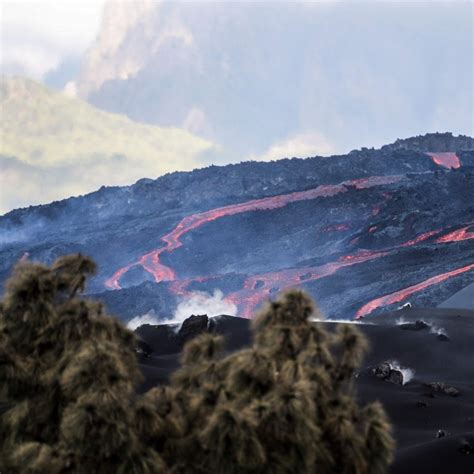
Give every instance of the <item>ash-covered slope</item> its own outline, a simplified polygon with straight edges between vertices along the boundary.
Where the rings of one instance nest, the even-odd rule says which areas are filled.
[[[394,474],[417,473],[421,474],[450,472],[463,473],[472,470],[474,451],[474,370],[472,366],[472,342],[474,335],[474,312],[465,310],[437,309],[414,309],[389,313],[387,318],[368,317],[365,324],[357,325],[369,340],[370,349],[355,380],[358,396],[362,403],[377,400],[382,402],[393,424],[397,447],[395,461],[389,472]],[[149,346],[149,355],[141,357],[140,366],[145,378],[142,389],[166,383],[170,375],[179,365],[180,348],[177,330],[165,325],[144,325],[137,330],[137,335]],[[251,337],[247,320],[225,316],[211,319],[210,331],[225,336],[226,351],[234,351],[250,345]],[[377,377],[371,370],[375,367],[380,367],[384,361],[390,361],[392,366],[400,369],[403,375],[402,379]],[[314,324],[333,324],[320,321]],[[446,338],[440,338],[438,334],[444,334]]]
[[[257,305],[278,291],[291,286],[301,286],[316,298],[327,316],[350,318],[363,316],[410,301],[422,305],[436,305],[474,280],[474,139],[446,134],[430,134],[396,142],[379,150],[366,149],[328,158],[288,159],[267,163],[250,162],[222,167],[213,166],[188,173],[172,173],[155,180],[144,179],[129,187],[104,188],[85,196],[12,212],[0,218],[0,277],[4,281],[13,264],[22,257],[49,262],[63,253],[82,252],[92,256],[98,262],[100,271],[89,290],[106,301],[112,312],[125,319],[154,310],[160,317],[170,317],[178,301],[196,291],[220,290],[239,315],[248,317]]]
[[[438,307],[443,308],[456,308],[469,309],[474,310],[474,283],[471,284],[463,288],[458,292],[451,296],[446,300],[441,303]]]

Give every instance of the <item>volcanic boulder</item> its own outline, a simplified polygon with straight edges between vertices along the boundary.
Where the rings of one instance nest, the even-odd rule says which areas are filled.
[[[407,330],[412,330],[417,331],[429,328],[430,326],[429,324],[422,320],[416,320],[415,322],[411,322],[403,323],[399,325],[400,329]]]
[[[372,368],[372,374],[381,379],[387,382],[390,382],[399,385],[403,385],[404,380],[402,372],[398,369],[394,368],[390,362],[385,361],[378,365]]]
[[[213,321],[205,314],[203,315],[192,315],[183,321],[182,325],[177,335],[177,340],[179,345],[183,347],[186,342],[192,339],[203,332],[207,332],[213,328]]]
[[[434,383],[425,384],[431,391],[431,393],[443,393],[450,396],[455,397],[459,396],[460,395],[460,391],[456,388],[448,385],[443,382],[432,382]]]

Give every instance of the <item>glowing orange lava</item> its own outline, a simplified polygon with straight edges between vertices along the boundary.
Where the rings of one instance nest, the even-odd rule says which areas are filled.
[[[255,307],[269,297],[271,293],[295,286],[302,283],[315,280],[332,274],[341,268],[379,258],[390,254],[397,249],[416,245],[427,240],[433,236],[439,234],[442,230],[436,230],[423,233],[413,239],[396,246],[378,251],[371,251],[363,250],[351,255],[344,255],[335,262],[331,262],[318,267],[307,267],[287,270],[251,276],[246,281],[242,290],[233,293],[226,298],[240,307],[239,315],[246,318],[251,317],[252,312]],[[466,232],[470,226],[466,226],[437,240],[436,243],[445,243],[474,237],[473,233]],[[393,303],[384,303],[383,297],[371,303],[378,302],[378,307]],[[453,275],[449,275],[441,281]],[[434,282],[427,285],[436,284]]]
[[[225,298],[239,306],[239,316],[246,318],[250,318],[255,307],[261,303],[273,293],[288,288],[294,287],[302,283],[319,279],[335,273],[339,269],[378,258],[388,254],[388,252],[373,252],[363,251],[356,254],[341,257],[338,261],[325,264],[320,266],[289,269],[257,275],[250,276],[245,282],[243,289],[229,295]]]
[[[474,231],[469,230],[474,226],[474,224],[470,224],[470,225],[463,227],[460,229],[451,232],[437,239],[435,243],[442,243],[460,241],[468,240],[474,238]]]
[[[222,207],[184,217],[173,230],[161,238],[166,245],[144,255],[137,261],[119,269],[105,282],[105,286],[110,289],[120,289],[120,280],[122,276],[135,266],[140,265],[153,276],[156,282],[165,281],[172,281],[176,279],[174,271],[160,262],[160,255],[166,252],[171,252],[182,246],[180,239],[184,234],[205,224],[226,216],[235,215],[241,213],[282,208],[290,203],[319,198],[330,197],[340,193],[347,192],[350,185],[358,189],[366,189],[371,187],[395,183],[403,179],[401,175],[393,176],[379,176],[350,180],[337,184],[321,185],[313,189],[258,199]]]
[[[105,285],[108,289],[117,290],[117,289],[121,289],[120,283],[119,282],[121,277],[131,269],[137,265],[137,263],[135,263],[121,268],[114,273],[110,278],[106,280]]]
[[[186,216],[168,233],[161,238],[164,245],[143,255],[136,261],[117,270],[104,284],[110,289],[120,289],[120,279],[131,269],[138,266],[150,273],[156,282],[169,281],[171,293],[178,296],[185,296],[190,283],[198,281],[202,282],[218,277],[205,277],[201,276],[185,279],[179,279],[173,269],[163,264],[160,259],[163,253],[170,253],[182,246],[181,238],[187,233],[217,219],[242,213],[270,210],[281,208],[290,203],[313,199],[330,197],[348,191],[349,187],[364,189],[398,182],[405,177],[397,176],[379,176],[345,181],[339,184],[321,185],[313,189],[238,203]],[[241,290],[232,293],[225,298],[239,306],[239,316],[249,318],[256,306],[276,292],[291,287],[328,276],[342,268],[382,257],[390,254],[397,249],[416,245],[444,232],[438,229],[422,233],[413,239],[396,246],[375,251],[362,250],[350,255],[341,256],[338,260],[320,266],[286,269],[247,277]],[[358,310],[355,318],[360,318],[380,307],[401,301],[411,294],[473,268],[474,263],[465,267],[438,275],[418,284],[371,301]],[[445,243],[470,239],[474,238],[474,233],[471,229],[472,223],[438,238],[434,243]],[[453,153],[428,153],[436,164],[450,168],[460,168],[459,158]],[[322,231],[342,231],[350,229],[347,223],[329,225]],[[379,205],[372,210],[372,215],[377,215],[381,209]],[[371,226],[367,232],[372,233],[377,230],[377,226]],[[386,199],[390,198],[390,194],[383,194]]]
[[[426,154],[431,157],[434,163],[438,165],[443,167],[455,169],[460,168],[461,164],[459,159],[455,153],[451,152],[447,152],[433,153],[429,152]]]
[[[474,269],[474,262],[468,265],[454,270],[437,275],[419,283],[373,300],[361,307],[356,314],[355,319],[359,319],[369,314],[378,308],[400,302],[412,294],[425,289],[430,286],[440,283],[450,278]]]
[[[415,245],[419,243],[428,239],[434,235],[438,234],[442,231],[438,230],[432,230],[434,231],[429,231],[421,234],[415,238],[404,243],[399,246],[403,247],[407,247]]]

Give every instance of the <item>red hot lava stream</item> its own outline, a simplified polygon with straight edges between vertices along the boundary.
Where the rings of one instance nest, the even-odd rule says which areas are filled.
[[[250,318],[255,307],[266,299],[275,291],[280,291],[287,288],[293,287],[305,282],[312,281],[325,277],[334,273],[341,268],[382,257],[390,252],[360,252],[356,254],[341,257],[338,261],[332,262],[319,266],[290,269],[251,276],[245,282],[243,289],[229,295],[225,298],[239,306],[239,316],[246,318]]]
[[[227,296],[226,299],[239,306],[239,313],[242,317],[250,318],[255,307],[269,297],[275,291],[279,291],[306,282],[315,280],[332,274],[341,268],[361,263],[387,255],[399,248],[413,246],[426,240],[435,235],[440,234],[443,230],[435,230],[423,233],[416,237],[395,247],[373,252],[367,251],[360,251],[355,254],[340,257],[337,261],[314,267],[307,267],[291,269],[251,276],[247,278],[242,289]],[[459,229],[452,231],[436,240],[435,243],[446,243],[474,238],[474,232],[468,231],[474,224],[470,224]],[[196,281],[206,281],[215,277],[197,277],[186,279],[176,279],[173,274],[171,290],[175,295],[184,296],[188,293],[187,288],[190,283]],[[357,313],[356,317],[360,317],[364,309],[372,304],[373,308],[370,312],[377,307],[392,304],[389,297],[394,295],[389,295],[367,304]],[[122,268],[115,275],[118,279],[131,268],[139,264],[145,265],[152,252],[143,256],[140,261]],[[431,279],[426,282],[434,281],[424,286],[416,285],[406,290],[412,290],[409,294],[423,289],[438,282]],[[449,272],[439,281],[443,281],[458,273]],[[401,294],[403,289],[395,294]]]
[[[160,262],[160,257],[163,252],[171,252],[182,246],[180,239],[184,234],[205,224],[226,216],[236,215],[240,213],[281,208],[290,203],[322,197],[330,197],[340,193],[347,192],[350,185],[358,189],[365,189],[375,186],[396,183],[404,178],[400,175],[393,176],[377,176],[345,181],[339,184],[329,185],[322,185],[309,190],[268,197],[222,207],[184,217],[173,230],[161,238],[165,245],[144,255],[137,261],[119,269],[105,282],[105,286],[110,289],[121,289],[120,280],[122,276],[135,266],[140,265],[148,272],[152,274],[156,282],[167,281],[174,281],[176,276],[173,270]]]
[[[429,231],[421,234],[415,238],[404,243],[399,246],[401,247],[407,247],[415,245],[426,240],[435,235],[440,233],[442,231],[440,230],[432,230],[434,231]]]
[[[395,292],[375,299],[366,304],[359,309],[356,314],[355,319],[359,319],[369,314],[378,308],[389,305],[401,302],[402,301],[413,293],[421,291],[433,285],[438,284],[450,278],[474,269],[474,263],[470,264],[454,270],[439,274],[419,283],[404,289],[399,290]]]
[[[442,243],[460,241],[468,240],[474,238],[474,231],[469,230],[474,226],[471,222],[471,224],[449,233],[437,239],[435,243]]]
[[[413,239],[394,247],[372,252],[368,251],[360,251],[355,254],[340,257],[338,261],[328,263],[318,267],[308,267],[292,269],[252,276],[247,279],[242,290],[233,293],[226,298],[235,304],[238,304],[240,309],[239,313],[242,317],[250,318],[253,309],[271,295],[272,291],[278,291],[295,286],[301,283],[312,281],[332,274],[341,268],[379,258],[391,253],[396,249],[413,246],[428,239],[433,236],[439,234],[442,230],[435,230],[423,233]],[[439,243],[445,243],[474,238],[474,233],[466,231],[471,225],[449,233],[434,242]],[[442,281],[454,275],[449,273]],[[414,291],[420,291],[426,287]],[[381,302],[381,306],[385,305]]]
[[[165,252],[170,252],[182,246],[180,239],[184,234],[199,227],[222,217],[248,212],[281,208],[289,203],[321,197],[329,197],[347,191],[349,186],[353,186],[357,189],[365,189],[375,186],[394,183],[402,180],[402,176],[379,177],[378,176],[347,181],[334,185],[322,185],[310,190],[269,197],[231,205],[187,216],[181,220],[175,228],[161,239],[166,245],[142,256],[139,260],[119,269],[106,282],[106,286],[111,289],[120,289],[120,278],[133,267],[140,266],[153,275],[156,281],[172,281],[171,291],[177,295],[185,295],[187,286],[193,281],[204,281],[213,277],[198,277],[181,280],[177,279],[174,271],[160,262],[160,255]],[[406,247],[418,244],[441,232],[441,229],[426,232],[411,240],[392,248],[374,252],[362,251],[355,254],[341,257],[338,261],[319,266],[284,270],[248,277],[242,290],[230,294],[227,299],[239,305],[243,317],[249,317],[254,307],[276,291],[296,285],[302,282],[312,281],[332,274],[341,268],[381,257],[400,247]],[[377,307],[391,303],[392,299],[405,295],[399,301],[412,293],[423,289],[467,270],[460,269],[437,276],[426,281],[369,303],[359,310],[356,317],[361,317],[369,306]],[[474,238],[474,232],[469,231],[472,224],[437,238],[436,243],[454,242]],[[443,166],[456,168],[460,166],[459,161],[454,153],[430,154],[434,162]],[[327,230],[345,230],[345,225],[341,225]]]
[[[429,155],[435,164],[448,168],[456,169],[461,167],[460,161],[458,157],[455,153],[451,152],[444,152],[436,153],[428,152],[427,155]]]

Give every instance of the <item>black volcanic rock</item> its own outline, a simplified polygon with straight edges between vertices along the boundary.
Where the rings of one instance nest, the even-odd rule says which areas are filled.
[[[138,338],[137,343],[136,352],[141,356],[146,358],[150,356],[153,352],[153,349],[144,341]]]
[[[143,353],[147,356],[151,354],[158,355],[169,353],[177,353],[181,350],[185,343],[203,332],[214,332],[216,327],[216,322],[206,315],[192,315],[179,324],[175,324],[169,325],[165,324],[159,325],[153,325],[145,324],[138,327],[135,332],[139,339],[138,346],[139,351]]]
[[[466,440],[462,440],[460,444],[459,451],[460,452],[463,454],[470,455],[474,454],[474,445],[470,443],[470,442]]]
[[[181,349],[177,341],[175,327],[167,325],[160,325],[154,326],[147,324],[138,327],[135,331],[136,335],[149,347],[152,349],[152,355],[171,354],[177,354]]]
[[[429,406],[426,402],[422,401],[418,401],[417,403],[416,401],[416,407],[421,408],[427,408]]]
[[[451,152],[461,150],[474,150],[474,139],[468,136],[461,135],[455,136],[451,133],[430,133],[406,139],[397,139],[393,144],[382,146],[381,151],[408,150],[412,150],[422,152]]]
[[[381,379],[387,382],[399,385],[403,385],[404,380],[403,377],[403,373],[399,370],[395,368],[388,362],[382,362],[376,366],[371,369],[372,374]]]
[[[443,382],[432,382],[424,385],[429,388],[432,392],[433,393],[443,393],[450,396],[455,397],[459,396],[460,392],[456,387],[450,386]]]
[[[400,331],[396,323],[399,312],[388,313],[386,317],[372,316],[366,318],[367,324],[357,325],[369,340],[370,349],[364,361],[366,367],[380,367],[383,374],[389,374],[390,363],[383,364],[379,361],[403,360],[405,366],[416,367],[417,376],[408,386],[401,389],[400,384],[384,383],[368,371],[361,371],[354,381],[359,398],[363,403],[378,399],[387,411],[392,422],[397,443],[397,451],[394,465],[389,469],[390,474],[402,474],[414,472],[418,474],[431,474],[435,472],[469,472],[472,468],[471,449],[463,444],[474,445],[474,369],[472,365],[472,341],[474,337],[474,312],[465,310],[420,309],[414,308],[404,316],[410,322],[429,319],[438,327],[445,327],[454,344],[433,344],[433,334],[427,331]],[[165,326],[145,326],[144,340],[151,346],[160,340],[159,350],[140,365],[147,379],[145,389],[167,381],[177,366],[180,355],[175,346],[170,352],[163,352],[163,334],[173,335],[176,329],[164,330]],[[235,317],[223,316],[211,319],[215,322],[215,333],[225,336],[226,350],[237,350],[251,345],[248,320]],[[462,390],[462,397],[437,396],[443,391],[435,391],[433,397],[425,400],[420,399],[433,380],[444,380],[443,384],[435,382],[435,390],[455,386]],[[440,428],[451,435],[436,440],[436,433]],[[327,321],[314,323],[333,327],[335,323]]]
[[[431,327],[429,324],[422,320],[418,320],[413,323],[405,323],[399,324],[399,328],[405,330],[412,330],[416,331],[426,329]]]
[[[184,344],[193,338],[202,333],[208,331],[210,320],[207,315],[192,315],[184,320],[179,331],[177,335],[177,339],[180,346],[184,346]]]

